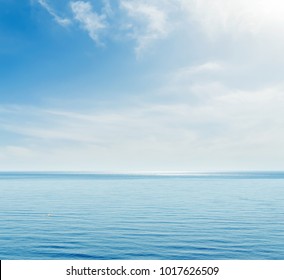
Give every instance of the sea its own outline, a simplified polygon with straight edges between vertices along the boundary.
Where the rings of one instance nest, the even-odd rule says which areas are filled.
[[[7,260],[171,260],[284,260],[284,172],[279,172],[168,173],[111,174],[85,173],[34,173],[1,172],[0,177],[0,259]]]

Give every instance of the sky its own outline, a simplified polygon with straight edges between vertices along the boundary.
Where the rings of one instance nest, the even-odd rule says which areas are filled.
[[[102,172],[183,171],[284,170],[284,51],[284,2],[279,0],[76,0],[0,0],[0,171],[85,171]]]

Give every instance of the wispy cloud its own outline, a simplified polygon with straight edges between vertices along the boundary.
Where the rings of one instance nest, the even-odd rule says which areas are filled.
[[[93,10],[92,6],[90,2],[80,1],[71,2],[71,8],[74,14],[75,19],[80,23],[83,29],[87,31],[90,37],[97,43],[99,43],[99,35],[100,31],[106,28],[105,17],[105,15],[100,15],[93,11]]]
[[[50,14],[59,25],[63,26],[67,26],[71,24],[71,20],[66,18],[64,18],[58,15],[48,2],[45,0],[37,0],[40,5]]]
[[[5,157],[9,156],[20,157],[24,158],[27,157],[31,157],[33,154],[32,150],[25,147],[19,146],[13,146],[9,145],[4,147],[1,147],[0,150],[1,157]]]
[[[257,90],[242,90],[235,88],[231,88],[221,84],[217,86],[210,82],[185,88],[189,94],[194,94],[200,102],[193,102],[185,95],[182,99],[169,103],[165,100],[161,101],[127,106],[113,110],[102,109],[95,112],[32,108],[7,108],[0,113],[6,115],[6,123],[0,126],[2,135],[13,133],[19,135],[22,142],[15,146],[25,149],[7,148],[6,152],[14,159],[24,156],[27,151],[32,149],[34,156],[47,158],[51,167],[53,162],[60,163],[62,169],[70,169],[75,158],[84,164],[83,168],[88,169],[93,166],[104,169],[130,169],[130,164],[134,170],[149,169],[172,170],[228,168],[264,168],[279,166],[277,159],[283,157],[282,147],[284,139],[283,128],[283,86],[265,88]],[[274,158],[274,164],[270,159]]]
[[[92,1],[85,0],[71,1],[67,1],[68,5],[72,12],[75,19],[96,43],[100,42],[100,34],[104,29],[109,37],[129,38],[129,34],[132,39],[136,41],[136,54],[143,53],[142,52],[153,45],[153,43],[166,38],[176,31],[183,33],[185,37],[192,33],[192,30],[203,30],[206,35],[211,39],[217,39],[224,35],[233,40],[248,39],[246,36],[253,38],[275,38],[284,46],[284,41],[281,36],[284,25],[284,4],[279,0],[249,0],[213,0],[147,0],[143,1],[137,0],[118,0],[112,2],[108,0],[99,0],[102,7],[100,12],[96,12],[93,8]],[[59,16],[48,0],[33,0],[38,2],[54,19],[57,23],[63,26],[71,25],[72,19]]]
[[[114,12],[114,11],[111,5],[110,0],[102,0],[103,2],[103,14],[105,14],[107,16],[113,16]]]
[[[183,79],[187,79],[193,76],[199,75],[203,75],[221,72],[221,71],[225,69],[225,67],[223,63],[215,61],[210,61],[205,63],[197,65],[186,67],[176,70],[176,72],[172,74],[174,79],[180,80]]]
[[[154,41],[162,38],[166,36],[169,31],[169,27],[167,21],[167,14],[163,10],[156,6],[150,3],[133,0],[123,0],[120,4],[122,9],[126,11],[131,20],[129,24],[129,28],[133,31],[132,35],[135,40],[137,40],[137,44],[136,51],[138,54],[150,45]]]

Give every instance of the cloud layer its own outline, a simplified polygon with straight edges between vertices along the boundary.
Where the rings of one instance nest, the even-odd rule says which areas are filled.
[[[240,36],[247,34],[257,37],[268,36],[282,37],[281,32],[284,26],[283,14],[284,10],[284,6],[280,0],[253,0],[249,1],[243,0],[218,0],[214,1],[206,0],[155,0],[149,1],[129,0],[101,1],[102,8],[98,12],[93,9],[95,2],[90,0],[80,1],[71,1],[65,5],[69,6],[73,13],[65,17],[60,17],[51,4],[56,4],[54,1],[50,3],[45,0],[38,0],[39,4],[48,11],[58,24],[65,26],[70,25],[71,22],[78,21],[84,29],[95,42],[99,41],[98,31],[109,27],[109,36],[113,36],[112,33],[121,30],[128,29],[133,38],[137,43],[136,50],[138,52],[151,45],[151,43],[167,37],[172,32],[183,28],[190,32],[191,25],[195,24],[201,28],[209,38],[213,39],[219,36],[228,35],[235,40],[239,40]]]
[[[70,86],[70,93],[75,86],[82,110],[66,90],[63,96],[70,106],[54,101],[54,105],[29,106],[9,105],[0,107],[0,127],[2,139],[0,143],[0,169],[19,169],[35,167],[40,169],[83,170],[162,170],[267,169],[283,169],[284,117],[283,51],[284,43],[281,30],[284,26],[282,2],[275,0],[237,0],[168,0],[66,1],[66,9],[58,9],[55,1],[38,0],[38,2],[60,26],[68,26],[71,31],[77,27],[91,38],[90,44],[95,51],[99,44],[110,44],[111,51],[92,67],[80,69],[80,76],[62,81]],[[105,79],[108,88],[113,94],[104,96],[105,88],[98,87],[94,80],[95,75]],[[130,51],[130,46],[141,59],[137,60]],[[99,105],[96,97],[100,94],[103,105]],[[119,78],[115,77],[113,68],[118,69]],[[107,64],[108,54],[111,58],[111,63]],[[84,81],[77,84],[79,78]]]
[[[6,146],[2,147],[3,168],[18,162],[19,167],[24,159],[43,169],[46,164],[41,162],[42,157],[46,158],[48,162],[56,162],[62,169],[71,170],[78,169],[78,161],[82,170],[114,170],[118,171],[141,170],[209,170],[220,169],[224,170],[237,169],[245,170],[258,169],[275,169],[284,167],[282,163],[284,135],[283,131],[284,119],[283,110],[284,98],[283,94],[284,86],[280,87],[249,91],[228,88],[222,84],[208,83],[184,87],[184,96],[179,100],[170,103],[163,101],[133,105],[114,110],[80,111],[28,108],[8,108],[2,110],[1,117],[10,120],[1,125],[2,134],[16,134],[23,140],[18,143],[9,142]],[[192,71],[189,75],[197,75]],[[47,149],[49,153],[45,154]]]

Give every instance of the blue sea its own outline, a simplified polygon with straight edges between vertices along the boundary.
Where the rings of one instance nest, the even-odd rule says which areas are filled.
[[[284,173],[279,172],[201,173],[133,174],[41,173],[9,173],[0,173],[0,259],[36,259],[55,260],[59,259],[102,260],[118,259],[131,260],[135,259],[168,260],[238,259],[243,260],[269,260],[284,259]]]

